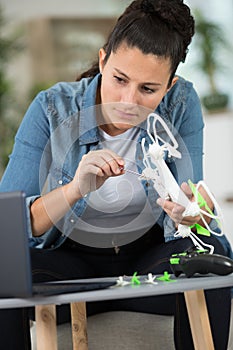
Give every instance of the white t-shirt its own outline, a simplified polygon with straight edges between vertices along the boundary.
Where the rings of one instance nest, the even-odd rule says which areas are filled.
[[[90,193],[87,207],[82,217],[78,219],[75,230],[71,233],[70,238],[83,244],[98,247],[108,247],[118,245],[126,244],[136,239],[146,232],[155,222],[151,209],[148,203],[146,195],[140,180],[135,174],[127,173],[116,177],[111,177],[97,190]],[[121,156],[125,161],[125,168],[138,172],[135,161],[136,143],[140,129],[138,128],[131,128],[122,134],[115,136],[110,136],[100,128],[101,142],[101,146],[106,149],[110,149]]]

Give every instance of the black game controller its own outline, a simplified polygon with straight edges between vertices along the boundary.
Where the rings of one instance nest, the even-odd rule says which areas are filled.
[[[233,260],[227,257],[221,255],[215,254],[209,254],[207,250],[193,250],[195,251],[186,252],[172,255],[170,259],[170,265],[172,270],[176,277],[183,273],[188,277],[192,277],[195,273],[204,274],[212,273],[218,275],[227,275],[233,272]]]

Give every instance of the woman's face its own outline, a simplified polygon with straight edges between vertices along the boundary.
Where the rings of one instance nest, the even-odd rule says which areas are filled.
[[[139,124],[145,120],[150,113],[156,109],[163,97],[174,84],[178,78],[174,78],[168,89],[168,84],[170,76],[170,60],[158,57],[152,54],[143,54],[137,47],[129,48],[126,44],[122,44],[115,53],[111,53],[106,63],[103,62],[106,54],[103,48],[99,53],[99,61],[100,71],[102,74],[102,78],[100,90],[100,101],[102,105],[102,115],[101,128],[112,136],[120,134],[132,127]]]

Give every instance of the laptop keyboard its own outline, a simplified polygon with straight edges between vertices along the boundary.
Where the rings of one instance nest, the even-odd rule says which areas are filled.
[[[105,281],[103,282],[73,282],[67,283],[59,282],[43,283],[39,283],[33,284],[33,294],[36,295],[45,295],[45,296],[62,294],[67,293],[83,292],[87,291],[103,289],[110,287],[116,284],[115,280],[110,282],[109,281]]]

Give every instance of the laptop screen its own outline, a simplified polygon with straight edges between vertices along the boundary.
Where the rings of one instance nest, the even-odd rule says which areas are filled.
[[[0,245],[0,297],[24,297],[32,295],[32,285],[31,268],[30,257],[28,241],[26,211],[25,194],[22,192],[19,191],[15,192],[5,192],[0,193],[0,238],[1,236]]]

